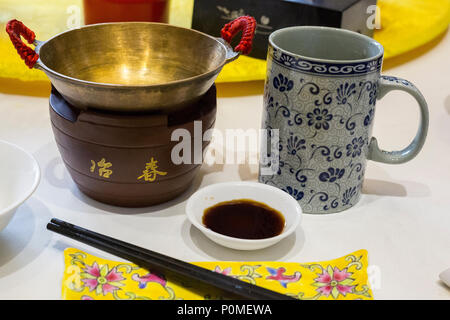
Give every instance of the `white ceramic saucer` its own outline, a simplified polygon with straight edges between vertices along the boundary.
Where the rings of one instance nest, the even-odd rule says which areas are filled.
[[[211,185],[203,188],[194,193],[189,199],[186,206],[186,213],[191,223],[207,236],[211,240],[223,246],[240,250],[253,250],[265,248],[273,245],[293,233],[299,224],[301,219],[302,211],[300,206],[296,200],[287,193],[277,188],[260,183],[252,182],[225,182]],[[203,225],[202,220],[204,210],[220,202],[234,200],[237,199],[249,199],[263,203],[282,213],[285,219],[285,227],[281,234],[270,238],[254,240],[243,239],[226,236],[215,232]]]

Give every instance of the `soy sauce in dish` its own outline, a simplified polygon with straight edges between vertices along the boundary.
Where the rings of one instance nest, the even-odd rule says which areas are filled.
[[[216,232],[227,236],[244,239],[263,239],[273,237],[278,235],[282,232],[285,225],[285,220],[282,214],[276,210],[263,203],[248,199],[238,199],[234,200],[221,202],[211,207],[205,209],[202,220],[203,224],[208,228]]]

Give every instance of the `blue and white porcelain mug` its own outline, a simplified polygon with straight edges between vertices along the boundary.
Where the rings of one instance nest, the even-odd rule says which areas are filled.
[[[425,100],[417,88],[407,80],[380,74],[383,57],[383,47],[373,39],[360,34],[342,29],[303,26],[281,29],[270,34],[264,98],[263,129],[279,129],[279,149],[271,153],[268,145],[261,149],[278,167],[272,174],[263,174],[260,167],[259,181],[282,189],[297,199],[305,213],[332,213],[348,209],[359,201],[367,160],[396,164],[403,163],[415,157],[423,146],[428,130],[428,108]],[[418,101],[421,117],[419,129],[413,141],[404,150],[389,152],[381,150],[372,134],[376,100],[381,98],[391,90],[402,90],[412,95]],[[279,160],[273,156],[278,153]]]

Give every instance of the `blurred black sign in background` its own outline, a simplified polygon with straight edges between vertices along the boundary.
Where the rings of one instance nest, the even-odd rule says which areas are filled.
[[[274,31],[285,27],[305,25],[324,26],[342,28],[358,32],[372,37],[373,31],[368,26],[368,21],[372,21],[371,16],[375,14],[372,6],[376,5],[377,0],[195,0],[192,24],[192,28],[215,36],[220,36],[220,29],[228,22],[240,16],[250,15],[256,18],[257,26],[251,56],[256,58],[265,59],[267,54],[268,36]],[[237,44],[240,39],[234,39],[233,44]]]

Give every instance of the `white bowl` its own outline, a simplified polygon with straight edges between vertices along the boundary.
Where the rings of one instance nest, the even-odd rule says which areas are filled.
[[[186,209],[187,216],[191,223],[207,236],[211,240],[223,246],[240,250],[253,250],[265,248],[271,246],[293,233],[300,223],[302,212],[301,208],[298,202],[287,193],[279,189],[265,184],[253,182],[227,182],[210,185],[199,190],[192,195],[187,202]],[[244,239],[226,236],[213,231],[203,225],[202,220],[204,210],[220,202],[234,200],[237,199],[249,199],[264,203],[274,209],[282,213],[285,219],[285,226],[281,234],[270,238],[253,240],[251,239]]]
[[[37,187],[40,179],[40,171],[39,166],[34,157],[22,149],[12,144],[0,140],[0,231],[6,227],[18,207],[30,197]]]

